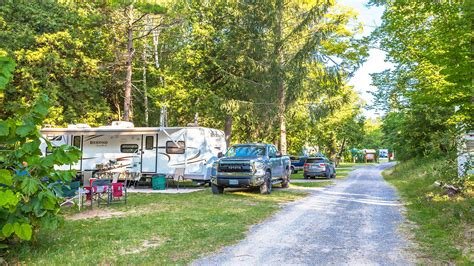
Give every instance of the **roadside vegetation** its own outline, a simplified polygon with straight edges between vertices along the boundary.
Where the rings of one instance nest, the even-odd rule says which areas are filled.
[[[298,191],[276,190],[270,195],[261,195],[256,192],[243,191],[227,192],[221,196],[212,195],[208,190],[186,194],[130,194],[128,205],[114,205],[108,208],[104,207],[78,212],[68,207],[63,226],[57,230],[42,230],[35,242],[25,242],[13,248],[9,253],[7,259],[13,264],[45,264],[50,265],[73,264],[185,264],[204,254],[216,251],[225,246],[235,243],[244,237],[250,226],[261,221],[281,208],[281,204],[301,198],[307,194]]]
[[[474,262],[474,180],[461,179],[463,192],[450,196],[449,191],[436,185],[435,181],[442,182],[450,181],[449,176],[456,172],[456,163],[451,161],[447,163],[445,158],[434,159],[415,159],[401,163],[384,172],[385,179],[397,188],[406,205],[408,219],[415,223],[411,228],[419,245],[419,258],[422,263],[461,264],[470,264]]]

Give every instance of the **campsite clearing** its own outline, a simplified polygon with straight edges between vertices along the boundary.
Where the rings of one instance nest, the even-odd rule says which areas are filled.
[[[308,193],[292,190],[276,190],[270,195],[261,195],[257,192],[243,190],[226,193],[220,196],[213,195],[207,190],[184,194],[130,194],[128,204],[97,208],[91,210],[84,210],[84,218],[80,216],[74,208],[66,208],[64,225],[59,229],[54,231],[44,228],[34,243],[25,242],[11,250],[7,259],[13,264],[46,264],[53,265],[69,263],[84,264],[184,264],[205,254],[217,251],[222,247],[236,243],[243,238],[251,225],[258,223],[280,209],[282,204],[304,197]]]

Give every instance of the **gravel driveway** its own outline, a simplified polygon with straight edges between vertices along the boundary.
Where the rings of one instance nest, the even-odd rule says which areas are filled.
[[[350,173],[346,179],[338,181],[336,185],[320,190],[316,190],[309,196],[301,200],[289,204],[281,211],[266,221],[253,227],[245,239],[236,245],[225,248],[218,254],[195,261],[193,265],[281,265],[285,264],[324,265],[399,265],[414,264],[414,260],[405,250],[411,245],[398,230],[399,226],[405,219],[401,214],[401,204],[393,188],[384,181],[380,172],[393,164],[388,163],[376,166],[368,166],[359,168]]]

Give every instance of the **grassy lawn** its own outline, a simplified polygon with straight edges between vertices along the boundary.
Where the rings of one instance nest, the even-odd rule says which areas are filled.
[[[331,181],[325,181],[323,182],[291,182],[290,186],[293,187],[324,187],[335,184]]]
[[[443,194],[443,190],[432,184],[437,180],[442,180],[444,176],[442,166],[446,164],[441,160],[436,161],[422,160],[401,163],[394,168],[384,172],[385,179],[396,187],[407,206],[407,218],[418,225],[412,228],[416,240],[419,244],[419,251],[422,264],[451,264],[474,265],[474,192],[472,191],[459,196],[451,197]]]
[[[257,192],[227,192],[223,195],[214,195],[208,190],[186,194],[130,194],[128,204],[99,208],[95,205],[93,210],[85,210],[79,213],[70,208],[65,211],[66,220],[59,230],[42,230],[35,244],[22,244],[11,251],[6,259],[12,264],[43,264],[48,265],[71,264],[185,264],[205,254],[217,251],[224,246],[232,244],[244,238],[249,226],[258,223],[280,209],[281,203],[292,201],[304,197],[306,193],[296,191],[284,190],[273,191],[271,195],[261,195]],[[95,213],[106,214],[101,218],[78,219]]]
[[[375,165],[378,163],[359,163],[343,162],[345,163],[340,163],[338,167],[339,168],[353,167],[360,166]]]

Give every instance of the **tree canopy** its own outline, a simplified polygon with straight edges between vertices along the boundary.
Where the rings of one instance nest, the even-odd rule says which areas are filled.
[[[122,119],[133,121],[138,126],[159,126],[161,108],[167,108],[167,124],[171,126],[186,126],[198,114],[200,125],[224,129],[229,143],[252,141],[270,142],[280,145],[284,152],[299,153],[304,145],[316,145],[335,154],[337,150],[326,145],[342,146],[344,127],[357,124],[361,117],[358,96],[345,84],[367,54],[367,47],[353,36],[362,26],[354,24],[355,12],[332,1],[270,1],[256,2],[224,1],[181,1],[156,3],[125,1],[109,3],[25,2],[5,1],[0,7],[0,20],[2,47],[18,64],[12,81],[7,87],[2,101],[1,118],[9,117],[19,108],[30,106],[41,93],[47,93],[52,105],[44,123],[62,127],[70,123],[84,123],[99,125]],[[328,141],[327,128],[317,126],[331,120],[332,142]]]

